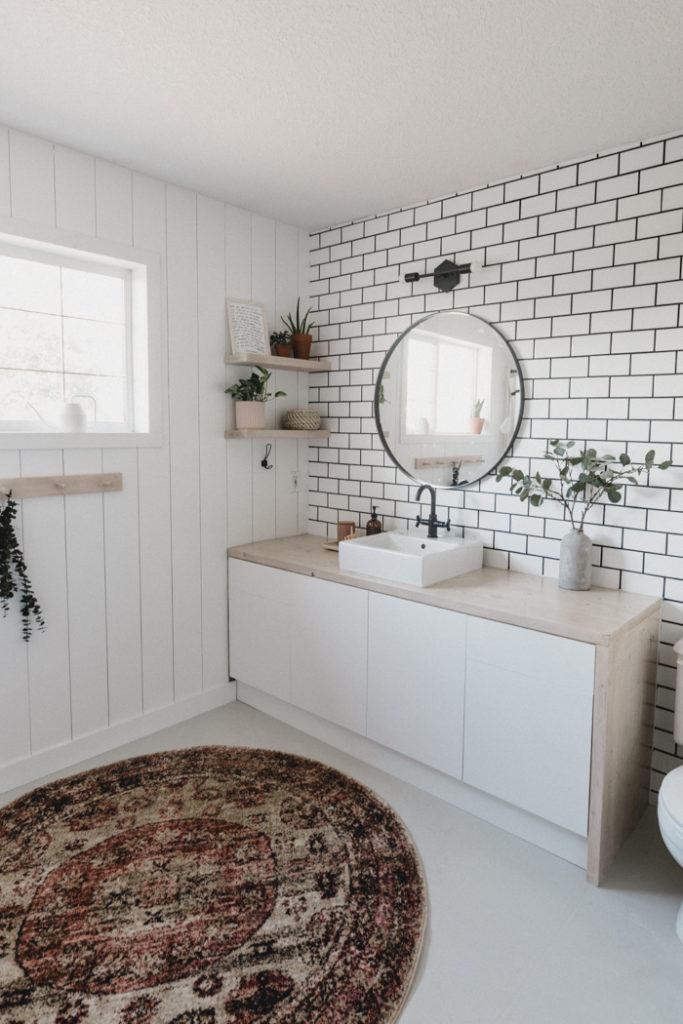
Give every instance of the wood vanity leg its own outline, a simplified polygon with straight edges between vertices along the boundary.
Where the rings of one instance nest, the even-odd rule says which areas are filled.
[[[596,653],[587,862],[587,880],[593,884],[600,885],[612,860],[645,811],[649,800],[651,743],[654,713],[659,616],[656,612],[631,630],[613,638],[609,646],[597,646]]]

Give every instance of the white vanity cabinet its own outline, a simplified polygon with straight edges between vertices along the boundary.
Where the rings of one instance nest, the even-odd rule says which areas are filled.
[[[463,732],[465,691],[466,617],[457,613],[371,592],[369,598],[367,737],[458,779],[462,778]]]
[[[291,627],[289,615],[294,577],[291,573],[232,559],[230,563],[229,582],[229,651],[231,675],[240,680],[262,691],[285,701],[291,701],[291,680],[290,659]]]
[[[230,670],[238,685],[238,698],[365,759],[585,867],[590,881],[597,883],[648,804],[649,764],[660,601],[646,596],[597,589],[587,592],[560,591],[555,580],[485,569],[422,590],[340,571],[336,554],[323,550],[321,537],[303,536],[250,544],[230,551]]]
[[[229,576],[229,602],[230,672],[239,681],[353,731],[364,732],[366,712],[367,593],[358,589],[231,558]]]
[[[468,616],[464,768],[463,779],[467,783],[582,836],[587,836],[588,822],[595,650],[590,644]]]
[[[367,593],[359,589],[296,574],[293,578],[293,599],[289,610],[291,693],[291,702],[296,706],[352,731],[363,733],[365,729],[366,707]]]

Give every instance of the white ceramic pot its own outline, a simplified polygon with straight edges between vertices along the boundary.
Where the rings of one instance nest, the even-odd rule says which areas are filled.
[[[60,429],[64,432],[83,432],[86,430],[87,422],[85,411],[79,403],[74,402],[64,404],[59,417],[59,423]]]
[[[235,407],[236,429],[264,429],[265,425],[265,403],[256,401],[235,401]]]
[[[591,586],[592,556],[592,542],[583,531],[573,529],[562,538],[560,548],[559,581],[559,588],[580,591],[589,590]]]

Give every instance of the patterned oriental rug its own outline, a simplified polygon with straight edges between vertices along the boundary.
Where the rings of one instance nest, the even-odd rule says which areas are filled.
[[[425,928],[426,898],[419,858],[403,825],[392,810],[361,784],[319,763],[278,752],[240,748],[202,747],[135,758],[41,787],[0,811],[0,1021],[10,1024],[389,1024],[399,1015],[417,964]]]

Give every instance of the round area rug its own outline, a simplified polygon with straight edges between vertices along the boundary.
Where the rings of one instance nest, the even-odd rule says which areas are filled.
[[[426,899],[419,859],[403,824],[386,804],[360,784],[323,764],[278,752],[240,748],[203,747],[135,758],[41,787],[0,811],[0,1020],[5,1024],[361,1024],[392,1024],[400,1012],[418,960],[425,926]]]

